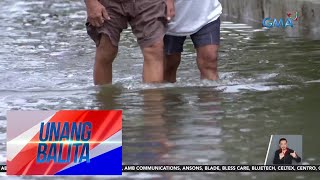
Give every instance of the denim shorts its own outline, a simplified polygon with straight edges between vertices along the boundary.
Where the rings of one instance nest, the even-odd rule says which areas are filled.
[[[203,27],[197,32],[191,35],[190,36],[195,48],[197,48],[208,45],[219,45],[220,43],[220,18],[218,18],[218,19],[208,24]],[[183,52],[183,46],[186,39],[186,36],[179,36],[165,35],[164,39],[165,51],[166,55],[174,54],[175,53],[179,53]]]

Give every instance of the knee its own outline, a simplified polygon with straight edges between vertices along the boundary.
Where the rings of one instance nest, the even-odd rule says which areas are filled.
[[[207,54],[200,55],[197,59],[198,66],[200,70],[210,69],[212,70],[216,70],[217,68],[217,63],[218,57],[216,53],[205,53]]]
[[[163,58],[163,54],[164,50],[163,52],[164,45],[163,47],[163,42],[161,41],[162,42],[158,42],[151,45],[143,48],[142,51],[143,49],[143,55],[144,53],[145,60],[154,60],[161,61],[165,60]]]
[[[99,45],[96,50],[96,62],[103,65],[104,64],[109,64],[113,62],[116,57],[118,52],[118,48],[117,47],[112,45],[111,42],[107,41],[104,41],[102,39]]]

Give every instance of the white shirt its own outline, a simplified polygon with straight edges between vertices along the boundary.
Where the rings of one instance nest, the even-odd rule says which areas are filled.
[[[213,21],[219,18],[222,13],[222,8],[221,3],[217,0],[175,0],[175,16],[168,25],[168,29],[167,34],[177,36],[188,36],[197,32],[204,26]]]

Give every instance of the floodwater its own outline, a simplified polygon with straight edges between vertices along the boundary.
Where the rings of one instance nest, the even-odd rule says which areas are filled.
[[[72,109],[123,109],[123,160],[125,164],[263,164],[271,134],[303,134],[303,164],[320,164],[319,118],[320,110],[320,41],[295,37],[287,37],[281,29],[272,31],[223,20],[221,29],[222,39],[219,57],[220,80],[216,82],[200,81],[193,48],[190,40],[187,41],[176,84],[146,85],[141,83],[141,75],[143,62],[141,53],[133,36],[128,29],[122,34],[119,53],[114,65],[114,84],[103,87],[95,87],[92,80],[94,45],[85,32],[84,22],[86,14],[83,2],[74,0],[65,1],[61,0],[51,1],[39,0],[21,1],[1,0],[0,5],[0,116],[0,163],[6,163],[6,110],[49,110]],[[313,173],[150,173],[124,173],[124,178],[194,179],[317,179],[320,175]]]

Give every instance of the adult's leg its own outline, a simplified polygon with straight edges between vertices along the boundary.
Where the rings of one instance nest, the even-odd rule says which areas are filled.
[[[197,64],[200,71],[200,75],[201,79],[216,80],[219,78],[218,75],[218,68],[217,70],[218,64],[218,52],[219,46],[217,45],[208,45],[204,46],[197,48]]]
[[[98,1],[103,5],[111,18],[112,19],[105,19],[103,25],[100,27],[95,27],[89,23],[86,24],[88,35],[92,38],[96,45],[96,51],[94,67],[94,85],[100,85],[112,83],[112,64],[117,54],[118,50],[118,43],[120,39],[120,34],[122,30],[127,28],[127,24],[128,22],[127,18],[125,14],[121,8],[122,6],[121,2],[105,0]]]
[[[96,53],[94,67],[94,84],[96,85],[100,85],[112,83],[112,64],[116,56],[117,56],[118,48],[112,44],[110,38],[106,35],[102,35],[101,38],[100,42],[96,49]]]
[[[143,74],[143,81],[146,83],[156,83],[163,82],[164,78],[164,47],[163,38],[165,34],[166,30],[166,22],[167,24],[166,15],[166,0],[140,0],[135,2],[134,7],[135,7],[133,11],[135,15],[131,18],[129,22],[140,46],[144,57]]]
[[[164,76],[164,59],[163,42],[164,41],[160,40],[159,41],[149,46],[145,47],[142,48],[142,52],[144,57],[143,74],[143,81],[146,83],[158,83],[163,82]]]

